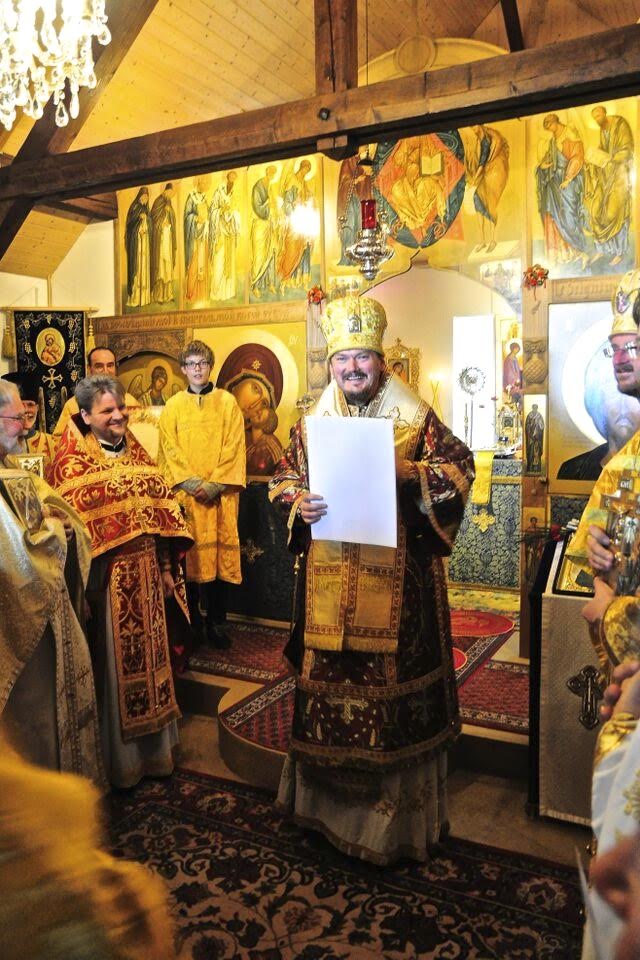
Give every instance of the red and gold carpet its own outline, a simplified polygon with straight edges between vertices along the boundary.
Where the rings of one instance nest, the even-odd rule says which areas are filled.
[[[272,795],[254,787],[181,770],[164,781],[144,780],[137,788],[110,796],[109,823],[114,855],[144,863],[167,883],[177,927],[178,951],[194,960],[369,960],[410,958],[517,958],[521,960],[578,960],[581,940],[580,893],[575,869],[451,838],[426,865],[404,861],[395,867],[378,868],[343,856],[318,834],[300,829],[274,809]]]
[[[268,683],[290,672],[287,664],[283,657],[283,651],[288,639],[288,630],[250,623],[231,622],[228,628],[232,646],[228,649],[199,648],[189,659],[189,669],[213,675],[264,683]]]
[[[527,734],[529,726],[529,669],[527,664],[490,660],[486,660],[459,688],[460,711],[463,723],[512,733]]]
[[[290,743],[294,705],[295,685],[295,676],[289,675],[277,679],[258,691],[251,694],[218,715],[219,724],[243,740],[286,754]]]
[[[286,630],[254,624],[234,623],[230,629],[233,642],[230,650],[201,650],[190,658],[190,669],[215,675],[254,681],[265,685],[218,715],[220,724],[241,739],[286,754],[290,736],[294,694],[294,681],[282,654],[288,636]],[[490,659],[509,638],[517,624],[513,618],[486,610],[452,610],[453,643],[463,723],[509,732],[526,733],[528,728],[528,671],[526,665],[498,662]]]

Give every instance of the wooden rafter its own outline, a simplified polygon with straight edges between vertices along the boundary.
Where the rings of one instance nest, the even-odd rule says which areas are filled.
[[[36,209],[42,209],[55,214],[82,217],[88,222],[95,221],[107,221],[117,218],[117,200],[115,192],[111,193],[69,200],[57,201],[53,200],[48,203],[36,204]]]
[[[36,207],[44,212],[46,206],[46,212],[83,218],[88,222],[95,220],[111,220],[117,218],[117,198],[114,192],[104,194],[61,201],[52,201],[47,204],[37,204]],[[10,164],[15,159],[11,155],[0,152],[0,167]]]
[[[525,49],[524,41],[521,23],[518,10],[517,0],[500,0],[505,27],[510,51],[513,52],[521,51]]]
[[[25,163],[38,163],[47,156],[67,151],[98,101],[133,42],[159,0],[111,0],[109,7],[109,25],[112,36],[111,43],[104,47],[97,45],[94,54],[97,83],[94,89],[82,88],[79,94],[80,110],[78,118],[70,121],[66,127],[58,127],[55,123],[55,110],[52,100],[48,102],[42,118],[36,122],[11,164],[18,167]],[[25,196],[14,202],[0,205],[0,259],[2,258],[25,221],[33,205]]]
[[[358,76],[357,5],[352,0],[314,0],[315,42],[316,93],[332,93],[357,86]]]
[[[158,181],[164,178],[299,155],[316,149],[317,142],[324,137],[349,135],[361,142],[385,136],[405,135],[536,113],[595,100],[637,94],[640,90],[640,25],[634,24],[588,37],[401,78],[332,94],[317,95],[307,99],[43,159],[37,163],[28,160],[0,170],[0,199],[70,197]],[[327,120],[319,118],[321,107],[329,111]]]
[[[351,0],[314,0],[316,94],[334,93],[355,87],[358,83],[358,39],[357,4]],[[354,151],[355,145],[347,135],[340,135],[321,139],[316,144],[316,149],[333,159],[341,159]]]

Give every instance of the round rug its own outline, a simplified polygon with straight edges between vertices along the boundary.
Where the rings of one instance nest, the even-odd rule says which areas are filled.
[[[451,610],[451,619],[452,635],[460,637],[482,637],[502,634],[513,630],[515,623],[511,618],[490,612],[474,610]]]
[[[453,647],[452,650],[453,654],[453,658],[454,668],[456,671],[462,668],[466,664],[468,659],[465,653],[457,647]]]

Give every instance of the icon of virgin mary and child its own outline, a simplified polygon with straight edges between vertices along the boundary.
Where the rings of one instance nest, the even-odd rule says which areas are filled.
[[[283,381],[282,367],[276,355],[268,348],[260,344],[250,343],[236,348],[223,363],[217,381],[218,386],[228,390],[234,395],[244,416],[246,445],[247,471],[248,476],[271,476],[283,453],[283,448],[275,433],[279,422],[276,409],[282,397]]]

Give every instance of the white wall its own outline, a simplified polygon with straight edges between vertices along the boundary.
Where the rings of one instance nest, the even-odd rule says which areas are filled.
[[[455,271],[439,270],[414,264],[407,273],[389,279],[372,289],[370,295],[379,300],[386,309],[388,321],[385,344],[392,345],[398,336],[406,347],[420,348],[420,374],[419,393],[429,402],[433,401],[430,380],[439,383],[439,399],[444,421],[451,426],[453,418],[453,381],[458,372],[452,369],[453,316],[494,315],[498,321],[515,316],[508,302],[482,284]]]
[[[114,221],[106,221],[88,225],[51,278],[51,306],[68,307],[95,308],[99,316],[114,315],[115,308]]]
[[[475,450],[491,448],[495,445],[495,407],[492,397],[496,396],[496,375],[495,322],[493,314],[453,317],[452,375],[458,380],[464,369],[479,371],[485,376],[475,378],[479,388],[472,396],[460,388],[453,391],[453,416],[448,423],[454,434]]]
[[[0,273],[0,337],[4,329],[4,316],[1,312],[3,308],[36,307],[72,307],[97,309],[97,315],[114,315],[115,306],[114,222],[108,221],[88,225],[51,278],[51,301],[48,300],[48,286],[47,279]],[[0,356],[0,376],[14,366],[13,362]]]

